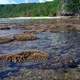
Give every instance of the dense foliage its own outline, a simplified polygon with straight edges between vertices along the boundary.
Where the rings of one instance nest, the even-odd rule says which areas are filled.
[[[22,16],[26,17],[33,16],[56,16],[57,13],[60,9],[60,0],[55,0],[51,2],[41,3],[33,3],[23,4],[19,4],[5,5],[0,5],[0,17],[18,17]]]
[[[80,0],[69,0],[69,2],[67,4],[67,11],[70,11],[71,12],[80,14]]]

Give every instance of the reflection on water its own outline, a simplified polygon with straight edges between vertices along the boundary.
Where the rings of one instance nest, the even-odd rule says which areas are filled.
[[[25,50],[33,49],[37,49],[43,51],[48,52],[50,56],[48,57],[50,57],[48,61],[44,62],[26,62],[19,64],[13,63],[9,63],[5,62],[3,65],[0,62],[1,67],[0,65],[0,76],[2,78],[7,77],[11,75],[17,76],[16,75],[15,73],[20,71],[20,69],[25,67],[26,68],[37,68],[39,69],[44,68],[42,69],[47,68],[55,68],[55,66],[58,68],[63,66],[59,64],[57,64],[61,66],[58,66],[51,63],[52,61],[53,60],[54,60],[55,56],[57,57],[65,55],[63,54],[68,55],[70,55],[68,54],[74,55],[76,56],[72,56],[77,60],[80,60],[79,58],[80,58],[80,33],[78,32],[59,32],[55,33],[47,32],[39,32],[41,33],[37,33],[37,36],[39,39],[31,41],[16,41],[4,44],[0,44],[0,52],[1,52],[0,54],[15,53]],[[0,31],[0,35],[4,36],[3,35],[5,34],[7,35],[9,34],[13,35],[19,33],[23,31],[17,30],[18,31],[12,30],[14,31],[9,32],[11,31]],[[6,69],[5,67],[6,65]]]

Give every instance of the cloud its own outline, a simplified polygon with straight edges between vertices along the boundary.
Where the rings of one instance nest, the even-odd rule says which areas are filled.
[[[52,0],[26,0],[23,2],[28,3],[32,2],[30,3],[35,2],[41,2],[39,3],[49,1],[54,1]]]
[[[0,0],[0,4],[9,4],[9,1],[5,0]]]
[[[0,0],[0,4],[15,4],[17,3],[13,0]]]
[[[39,2],[45,2],[45,0],[39,0]]]
[[[45,0],[48,1],[54,1],[52,0]]]
[[[25,3],[29,3],[38,2],[42,3],[40,2],[52,1],[54,0],[0,0],[0,4],[12,4]]]
[[[9,4],[17,4],[17,2],[13,0],[8,0],[9,2]]]
[[[41,2],[45,0],[25,0],[25,3],[30,3]]]

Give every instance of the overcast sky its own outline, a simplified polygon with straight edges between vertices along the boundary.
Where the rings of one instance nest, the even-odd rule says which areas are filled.
[[[0,4],[12,4],[25,3],[30,3],[41,2],[52,1],[54,0],[0,0]]]

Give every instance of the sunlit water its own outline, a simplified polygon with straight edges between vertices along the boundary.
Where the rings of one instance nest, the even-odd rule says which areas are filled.
[[[29,41],[15,41],[8,43],[4,44],[0,44],[0,55],[7,54],[7,53],[11,54],[12,53],[16,53],[26,50],[33,50],[35,49],[47,52],[49,55],[49,59],[47,61],[39,62],[25,62],[20,64],[12,63],[5,62],[4,64],[2,63],[0,63],[0,78],[2,79],[9,76],[16,76],[17,72],[19,72],[21,68],[25,68],[23,67],[30,69],[36,69],[34,68],[41,69],[53,69],[62,67],[62,65],[58,64],[52,64],[52,59],[53,61],[55,57],[64,57],[66,54],[66,56],[70,54],[71,55],[75,58],[74,59],[78,61],[79,59],[80,61],[80,32],[59,32],[55,33],[47,32],[41,32],[37,33],[37,35],[38,39],[37,40]],[[11,30],[3,31],[5,30],[0,30],[0,36],[11,36],[22,33],[23,32],[25,31],[23,30],[15,29],[17,30],[12,29]]]

